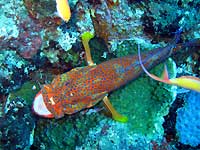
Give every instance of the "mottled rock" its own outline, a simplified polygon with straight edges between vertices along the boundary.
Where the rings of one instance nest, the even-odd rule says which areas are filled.
[[[0,149],[7,149],[11,150],[22,149],[29,149],[33,142],[34,130],[34,119],[32,114],[30,110],[32,109],[26,105],[23,100],[24,99],[17,98],[10,101],[10,102],[7,106],[8,111],[1,117],[0,118]]]

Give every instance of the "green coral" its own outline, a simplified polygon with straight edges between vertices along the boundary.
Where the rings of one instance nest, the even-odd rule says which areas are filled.
[[[74,150],[76,146],[80,145],[83,143],[91,128],[98,126],[99,121],[103,119],[101,115],[97,114],[84,115],[80,113],[72,116],[67,116],[67,115],[63,118],[58,120],[52,119],[51,120],[43,119],[38,120],[37,128],[36,129],[35,133],[34,146],[42,150],[52,149],[55,150]]]
[[[121,57],[129,55],[137,54],[137,47],[136,43],[132,40],[125,40],[125,41],[117,43],[117,47],[115,52],[117,57]],[[132,48],[132,50],[129,49]]]
[[[63,61],[64,59],[64,62],[68,63],[71,62],[73,66],[77,66],[79,59],[79,53],[76,52],[72,49],[71,49],[67,52],[63,53],[60,57]]]
[[[163,116],[167,114],[170,105],[173,101],[174,100],[173,95],[170,91],[166,89],[165,85],[161,84],[158,82],[146,76],[144,78],[144,76],[126,85],[125,87],[113,92],[110,96],[110,99],[114,106],[118,111],[124,115],[128,116],[129,119],[128,124],[131,130],[136,133],[141,133],[145,135],[152,136],[156,132],[163,134],[163,129],[162,125],[163,121]],[[153,73],[158,72],[162,73],[163,69],[163,64],[156,66],[151,72]],[[173,68],[168,69],[173,71]],[[167,62],[170,64],[170,61]]]
[[[34,82],[30,81],[25,83],[24,83],[21,88],[17,90],[10,93],[9,98],[11,100],[17,98],[15,97],[19,97],[26,101],[26,104],[31,105],[32,105],[33,100],[35,96],[39,90],[40,88],[38,84]]]
[[[151,43],[151,41],[146,39],[142,37],[137,38],[135,37],[134,39],[130,40],[125,40],[121,42],[117,41],[112,41],[111,45],[112,47],[111,46],[111,51],[113,51],[113,52],[117,57],[121,57],[129,55],[136,55],[138,54],[137,47],[138,43],[140,46],[141,44],[143,48],[142,50],[143,52],[143,49],[149,50],[153,50],[152,49],[165,46],[167,44],[162,43],[154,44]]]
[[[103,39],[95,37],[89,41],[89,45],[91,50],[91,55],[94,62],[94,63],[98,64],[107,60],[111,59],[113,57],[109,52],[108,54],[108,49],[106,45],[106,44]]]
[[[59,51],[57,50],[48,50],[50,51],[45,51],[39,55],[44,56],[42,55],[46,56],[51,63],[55,63],[59,62],[59,57],[58,59]]]
[[[52,49],[48,49],[50,50],[45,50],[42,52],[40,54],[41,57],[47,57],[47,58],[50,62],[50,63],[54,64],[52,63],[58,63],[62,61],[66,62],[64,63],[70,63],[68,62],[72,63],[73,66],[76,66],[78,64],[79,58],[79,53],[77,53],[72,49],[68,50],[67,52],[63,52],[58,50]]]

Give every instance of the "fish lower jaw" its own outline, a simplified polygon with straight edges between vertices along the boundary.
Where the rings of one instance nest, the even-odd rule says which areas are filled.
[[[44,102],[43,97],[41,91],[36,95],[36,96],[34,100],[32,108],[35,114],[36,114],[45,118],[53,118],[54,116],[47,108]]]

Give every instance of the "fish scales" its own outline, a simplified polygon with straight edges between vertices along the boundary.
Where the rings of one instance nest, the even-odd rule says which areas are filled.
[[[98,65],[84,67],[82,68],[76,68],[66,73],[57,76],[52,82],[49,86],[49,89],[45,88],[42,89],[42,93],[44,98],[44,102],[49,111],[57,118],[64,116],[64,114],[72,114],[77,112],[83,109],[92,107],[106,96],[110,92],[124,85],[128,82],[138,77],[143,71],[140,65],[139,61],[138,56],[134,55],[132,56],[128,56],[109,60]],[[148,70],[164,60],[170,55],[174,46],[170,45],[163,48],[159,48],[152,51],[147,52],[142,55],[143,64]],[[51,99],[56,100],[55,104],[52,105]],[[51,88],[53,94],[48,93]]]

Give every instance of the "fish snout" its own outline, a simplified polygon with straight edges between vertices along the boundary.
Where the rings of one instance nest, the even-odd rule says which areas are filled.
[[[39,91],[37,95],[36,95],[34,99],[32,108],[35,114],[36,114],[43,117],[48,118],[53,118],[54,116],[47,108],[44,102],[43,96],[41,91]]]

